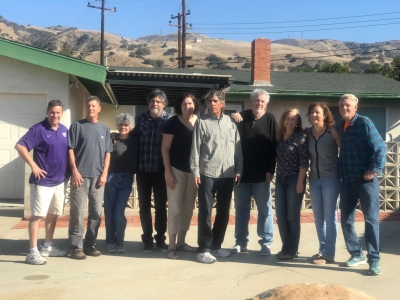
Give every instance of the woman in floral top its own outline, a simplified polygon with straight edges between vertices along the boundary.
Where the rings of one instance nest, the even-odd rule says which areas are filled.
[[[277,162],[275,192],[275,206],[278,226],[282,242],[282,249],[277,254],[278,259],[283,260],[293,259],[297,254],[300,237],[300,210],[305,188],[306,173],[308,168],[308,154],[305,136],[303,134],[301,118],[297,109],[287,109],[283,114],[280,120],[278,128]]]

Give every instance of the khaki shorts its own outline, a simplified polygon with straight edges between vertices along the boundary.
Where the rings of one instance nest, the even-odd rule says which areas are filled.
[[[65,189],[65,185],[66,184],[62,183],[53,187],[49,187],[32,184],[30,184],[30,198],[31,216],[45,216],[49,213],[56,215],[62,215],[64,210]]]

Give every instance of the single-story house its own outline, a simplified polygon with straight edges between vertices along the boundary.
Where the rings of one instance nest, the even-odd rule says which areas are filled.
[[[146,95],[154,88],[164,89],[172,106],[176,96],[189,91],[199,98],[212,88],[220,89],[229,87],[226,96],[226,113],[250,108],[248,95],[256,88],[263,88],[271,94],[271,101],[267,109],[278,119],[286,108],[293,107],[300,109],[304,126],[309,126],[305,117],[307,105],[315,100],[328,102],[336,119],[340,118],[337,106],[339,98],[343,93],[354,93],[359,99],[359,113],[369,116],[385,139],[400,142],[400,82],[375,74],[339,74],[270,72],[270,41],[265,39],[253,40],[252,51],[252,71],[223,70],[161,69],[114,67],[106,67],[54,53],[0,38],[0,137],[0,198],[17,199],[25,198],[25,216],[29,215],[29,189],[26,183],[30,170],[18,156],[14,148],[15,143],[31,126],[44,119],[47,102],[53,99],[61,99],[65,105],[65,112],[61,122],[68,127],[74,121],[84,117],[84,103],[88,95],[97,95],[102,102],[102,111],[99,118],[113,130],[115,117],[119,112],[127,112],[134,115],[147,110]],[[399,206],[398,192],[396,190],[395,203]],[[173,112],[171,106],[168,111]]]

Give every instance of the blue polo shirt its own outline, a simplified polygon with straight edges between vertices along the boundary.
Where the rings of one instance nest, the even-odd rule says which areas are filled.
[[[33,160],[38,166],[38,167],[47,172],[46,177],[39,180],[36,179],[32,173],[29,179],[29,183],[38,184],[36,185],[51,187],[64,183],[67,166],[68,136],[68,129],[59,122],[57,130],[52,129],[47,119],[31,127],[27,133],[17,142],[28,149],[26,150],[30,151],[33,149]]]

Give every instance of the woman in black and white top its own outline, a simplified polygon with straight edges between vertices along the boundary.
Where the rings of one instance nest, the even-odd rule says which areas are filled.
[[[340,180],[338,166],[339,133],[333,125],[335,124],[333,117],[326,103],[318,102],[314,102],[308,106],[307,115],[312,126],[307,131],[308,149],[310,156],[310,193],[311,201],[319,243],[319,252],[311,257],[314,264],[334,263],[337,232],[337,217],[336,210],[340,187]]]
[[[192,247],[185,243],[186,234],[189,229],[195,204],[197,193],[197,189],[191,177],[190,160],[190,155],[194,125],[197,118],[196,114],[199,109],[199,104],[197,99],[191,94],[185,94],[177,100],[174,107],[177,114],[169,119],[166,124],[164,130],[161,149],[165,168],[165,178],[167,187],[168,203],[168,231],[169,237],[168,258],[173,259],[178,259],[177,251],[195,252],[196,248]]]

